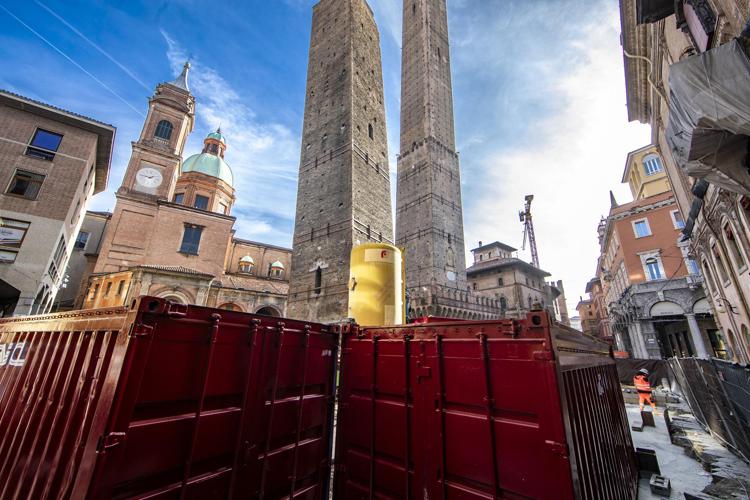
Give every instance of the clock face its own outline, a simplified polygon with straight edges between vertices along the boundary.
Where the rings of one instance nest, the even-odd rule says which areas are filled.
[[[142,186],[149,188],[156,188],[161,185],[163,180],[162,175],[157,169],[146,167],[141,169],[137,172],[136,179],[138,183]]]

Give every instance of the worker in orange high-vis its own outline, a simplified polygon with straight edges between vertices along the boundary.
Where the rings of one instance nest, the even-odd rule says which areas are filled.
[[[647,402],[656,412],[656,406],[652,399],[652,390],[648,378],[650,372],[644,368],[638,371],[633,379],[635,387],[639,396],[640,411],[644,411],[644,406]]]

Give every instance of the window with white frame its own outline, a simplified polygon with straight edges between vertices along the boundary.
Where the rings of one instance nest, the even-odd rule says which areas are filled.
[[[644,218],[644,219],[637,220],[632,222],[633,227],[636,238],[640,238],[649,236],[652,234],[649,226],[648,219]]]
[[[708,263],[705,259],[703,262],[703,270],[706,277],[706,282],[711,293],[715,293],[719,290],[715,280]]]
[[[729,277],[721,254],[719,250],[718,245],[714,244],[712,247],[712,251],[714,258],[719,274],[721,280],[726,286],[729,282]]]
[[[685,225],[685,221],[680,211],[678,210],[674,210],[672,211],[671,212],[671,217],[673,222],[674,228],[679,230],[684,229]]]
[[[643,163],[645,172],[647,176],[650,176],[660,172],[663,170],[661,160],[658,155],[652,154],[645,157]]]
[[[658,252],[652,252],[640,255],[646,279],[646,280],[650,281],[664,279],[665,275],[664,269]]]
[[[741,269],[746,267],[744,256],[742,251],[739,247],[738,241],[732,225],[727,221],[723,228],[725,239],[731,255],[732,259],[737,266],[737,267]]]

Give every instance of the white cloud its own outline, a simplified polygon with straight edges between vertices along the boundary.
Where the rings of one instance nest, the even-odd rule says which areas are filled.
[[[600,217],[609,210],[609,189],[614,188],[620,202],[628,200],[629,192],[626,186],[618,185],[627,152],[647,144],[650,139],[649,127],[627,123],[621,53],[618,43],[619,27],[616,6],[608,6],[603,16],[593,13],[588,24],[581,26],[578,35],[567,48],[560,47],[552,52],[552,60],[536,60],[532,66],[521,60],[524,70],[536,72],[546,93],[545,100],[561,103],[559,107],[528,124],[526,137],[507,145],[484,148],[482,156],[470,159],[471,167],[464,186],[466,238],[468,249],[479,240],[492,241],[497,239],[520,248],[523,228],[517,217],[527,193],[536,195],[532,208],[540,255],[541,267],[565,282],[571,316],[587,281],[594,275],[598,250],[596,228]],[[567,67],[558,72],[561,57]],[[521,257],[530,260],[528,250]]]
[[[293,220],[299,149],[298,140],[287,127],[277,123],[265,123],[260,121],[253,110],[246,104],[247,100],[214,69],[200,60],[192,59],[188,85],[196,99],[197,125],[185,150],[185,156],[199,152],[206,132],[213,130],[220,126],[227,139],[228,146],[225,159],[233,170],[237,200],[232,213],[238,218],[238,237],[256,239],[260,236],[267,238],[269,243],[287,245],[291,244],[291,225]],[[161,32],[167,43],[167,56],[175,74],[179,74],[188,56],[180,44],[167,33]]]

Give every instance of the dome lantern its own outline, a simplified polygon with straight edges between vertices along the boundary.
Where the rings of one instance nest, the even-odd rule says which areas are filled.
[[[226,141],[222,133],[220,127],[216,131],[209,134],[204,141],[204,147],[202,153],[191,156],[183,161],[181,172],[183,174],[190,172],[198,172],[221,180],[233,187],[233,174],[231,169],[224,160],[224,154],[226,147]]]

